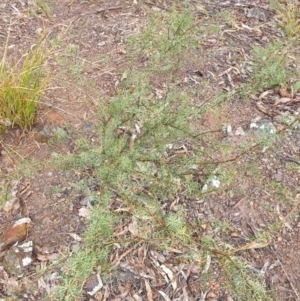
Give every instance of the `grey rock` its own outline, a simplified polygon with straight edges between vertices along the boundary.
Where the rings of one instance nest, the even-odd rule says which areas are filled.
[[[84,206],[89,206],[93,205],[94,199],[92,196],[88,196],[88,197],[83,198],[80,202],[81,205]]]
[[[262,119],[254,118],[256,119],[252,120],[249,126],[250,130],[255,130],[259,132],[266,132],[270,134],[276,134],[277,131],[275,126],[274,125],[270,120],[266,119]]]
[[[20,245],[13,247],[7,251],[7,252],[4,257],[2,264],[3,268],[5,269],[7,273],[11,275],[16,276],[19,278],[23,277],[25,271],[28,265],[29,266],[32,262],[32,256],[33,242],[31,241],[27,241]]]
[[[246,18],[253,18],[261,21],[265,21],[266,20],[266,16],[263,10],[257,7],[252,7],[254,8],[249,9],[246,16],[248,17]]]
[[[242,127],[238,127],[235,132],[235,135],[238,136],[245,136],[246,135]]]

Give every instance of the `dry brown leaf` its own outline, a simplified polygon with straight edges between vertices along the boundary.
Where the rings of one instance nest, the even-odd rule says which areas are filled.
[[[216,299],[217,297],[217,295],[216,294],[212,292],[207,292],[209,293],[205,296],[209,299]]]
[[[158,291],[162,296],[163,297],[165,301],[173,301],[162,291]]]
[[[128,232],[128,228],[126,225],[123,230],[121,232],[115,233],[111,236],[116,237],[124,235]]]
[[[122,75],[121,80],[122,81],[126,79],[127,79],[128,75],[128,71],[126,70],[125,70]]]
[[[268,95],[273,93],[273,90],[267,90],[263,92],[262,92],[259,97],[260,101],[262,99]]]
[[[102,301],[103,300],[103,296],[101,292],[99,291],[95,294],[94,299],[98,301]]]
[[[167,274],[168,278],[169,281],[167,282],[171,281],[171,284],[174,291],[175,291],[177,287],[177,283],[175,278],[174,280],[174,275],[172,271],[164,265],[162,265],[160,266],[163,271]]]
[[[122,259],[125,257],[134,250],[134,248],[130,248],[130,249],[124,252],[116,261],[112,263],[112,266],[116,266],[115,267],[119,265]]]
[[[112,263],[118,260],[116,259],[119,258],[119,253],[117,248],[114,253],[113,251],[110,256],[110,263]]]
[[[282,97],[284,98],[277,99],[274,104],[276,106],[279,104],[283,104],[287,103],[291,101],[291,98],[286,97]]]
[[[153,301],[153,297],[151,288],[147,280],[145,278],[144,280],[147,294],[147,300],[149,301]]]
[[[23,240],[27,237],[29,230],[29,224],[32,220],[29,218],[22,218],[14,223],[13,227],[9,228],[0,238],[0,251],[2,251],[6,248],[14,244]]]
[[[283,226],[285,226],[291,230],[292,232],[293,230],[293,229],[289,223],[287,222],[282,223],[285,225]]]
[[[165,91],[161,89],[155,89],[155,93],[156,99],[162,99],[165,93]]]
[[[154,263],[158,266],[159,266],[159,264],[157,261],[161,262],[160,263],[164,263],[166,261],[166,257],[160,253],[159,253],[155,251],[151,250],[150,252],[151,256],[151,258],[157,262],[158,263]]]
[[[258,101],[256,104],[256,105],[259,110],[267,115],[272,115],[272,113],[268,110],[269,109],[265,107],[261,101]]]
[[[188,279],[194,267],[193,264],[188,264],[184,266],[181,269],[181,271],[180,271],[183,276],[185,280],[189,280]],[[197,273],[198,275],[200,270],[198,269],[197,269]],[[186,269],[187,269],[186,273],[182,270]]]
[[[166,246],[166,249],[167,251],[179,254],[182,254],[183,252],[177,249],[170,247]]]
[[[180,300],[185,301],[189,301],[190,300],[186,289],[184,286],[182,289],[183,293]]]
[[[118,208],[115,210],[113,211],[118,212],[132,212],[132,209],[128,207],[123,207],[125,208]]]
[[[39,254],[37,255],[37,259],[41,261],[56,260],[59,258],[59,254],[57,253],[53,253],[51,254]]]
[[[132,296],[134,300],[139,301],[143,301],[143,299],[135,292],[131,294],[133,295]]]
[[[279,93],[281,97],[288,97],[289,95],[289,94],[286,87],[284,87],[280,89]]]
[[[39,289],[43,288],[47,290],[47,293],[48,291],[47,287],[48,289],[48,287],[43,277],[40,277],[38,280],[38,287]]]
[[[105,292],[104,293],[103,300],[101,301],[106,301],[109,296],[110,296],[110,292],[106,286],[105,288]]]
[[[263,241],[261,242],[253,241],[248,244],[245,245],[239,248],[232,251],[231,253],[235,253],[239,251],[253,249],[263,248],[267,246],[271,243],[271,240],[267,241]]]
[[[134,223],[130,223],[128,226],[128,229],[130,233],[134,236],[138,236],[139,232],[138,234],[138,230],[137,223],[136,222],[132,222]]]
[[[207,257],[206,263],[204,268],[202,272],[202,274],[203,274],[207,273],[210,267],[211,261],[211,255],[208,254]]]
[[[201,296],[199,300],[200,301],[205,301],[207,293],[208,293],[208,290],[204,292],[202,290],[201,295]]]
[[[68,233],[75,241],[80,242],[84,240],[80,237],[80,236],[75,233]]]
[[[145,259],[147,254],[147,251],[144,246],[141,246],[138,250],[138,258],[140,262],[144,262]]]

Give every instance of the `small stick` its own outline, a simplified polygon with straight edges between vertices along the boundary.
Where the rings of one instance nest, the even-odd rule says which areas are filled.
[[[101,13],[108,10],[116,10],[124,8],[121,6],[116,6],[118,7],[113,7],[102,9],[97,10],[96,13]]]
[[[156,3],[149,2],[145,2],[145,4],[150,6],[154,6],[163,10],[168,10],[168,9],[160,5],[154,4]]]

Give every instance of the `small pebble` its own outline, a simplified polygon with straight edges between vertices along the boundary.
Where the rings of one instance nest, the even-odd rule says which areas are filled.
[[[235,132],[235,135],[238,136],[245,136],[245,133],[242,127],[238,127]]]

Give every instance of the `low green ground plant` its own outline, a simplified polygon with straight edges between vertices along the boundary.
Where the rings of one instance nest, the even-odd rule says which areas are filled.
[[[239,297],[237,299],[243,301],[254,300],[258,301],[262,300],[269,301],[274,300],[272,296],[266,291],[266,286],[264,278],[261,276],[257,275],[255,271],[249,269],[249,264],[242,259],[237,256],[232,256],[231,259],[233,260],[222,260],[223,264],[222,263],[223,270],[227,276],[226,282],[230,292]]]
[[[35,0],[35,3],[39,8],[42,12],[43,14],[48,15],[50,12],[51,11],[50,4],[54,2],[54,0]]]
[[[253,90],[260,92],[273,87],[286,87],[290,76],[287,66],[288,62],[288,47],[282,42],[275,42],[265,47],[254,47],[255,59],[256,63],[253,72],[253,76],[252,80],[253,84]]]
[[[184,250],[183,261],[197,258],[198,262],[207,261],[209,266],[210,258],[216,254],[228,254],[217,252],[218,247],[213,236],[201,237],[201,227],[195,227],[199,220],[188,221],[185,206],[178,205],[174,211],[165,209],[164,205],[180,195],[198,201],[204,196],[202,190],[203,183],[199,183],[195,176],[205,157],[203,148],[204,136],[195,131],[192,125],[205,110],[201,107],[193,107],[188,93],[179,88],[175,79],[184,58],[195,45],[195,36],[197,26],[190,12],[172,10],[168,13],[155,13],[141,33],[133,37],[130,42],[129,56],[133,61],[123,71],[122,79],[116,88],[117,94],[108,102],[102,102],[98,118],[98,135],[101,141],[97,146],[91,146],[87,140],[79,139],[76,143],[79,148],[77,153],[66,156],[55,155],[52,159],[60,168],[77,171],[89,170],[91,175],[72,185],[78,193],[93,197],[94,206],[89,208],[92,214],[87,231],[84,235],[84,243],[79,251],[74,253],[66,262],[62,281],[54,296],[59,300],[75,300],[81,296],[86,279],[95,271],[104,275],[115,272],[116,267],[112,266],[108,257],[115,248],[123,251],[129,248],[135,248],[144,243],[153,249],[164,250],[168,247]],[[239,278],[246,290],[235,285],[233,291],[242,296],[244,300],[268,300],[264,285],[259,286],[259,279],[250,273],[245,277]],[[208,177],[216,171],[220,173],[225,184],[229,186],[234,173],[218,167],[219,163],[205,164]],[[230,276],[234,273],[247,273],[249,269],[244,265],[233,264],[235,270],[228,264],[237,259],[224,256],[224,267]],[[132,231],[126,235],[112,236],[118,225],[127,225]],[[156,86],[153,80],[154,75],[163,79],[163,88],[157,96]],[[221,95],[212,103],[219,105],[227,99],[228,95]],[[135,64],[141,60],[147,61],[144,66],[137,68]],[[118,211],[112,207],[114,202],[118,202]]]

